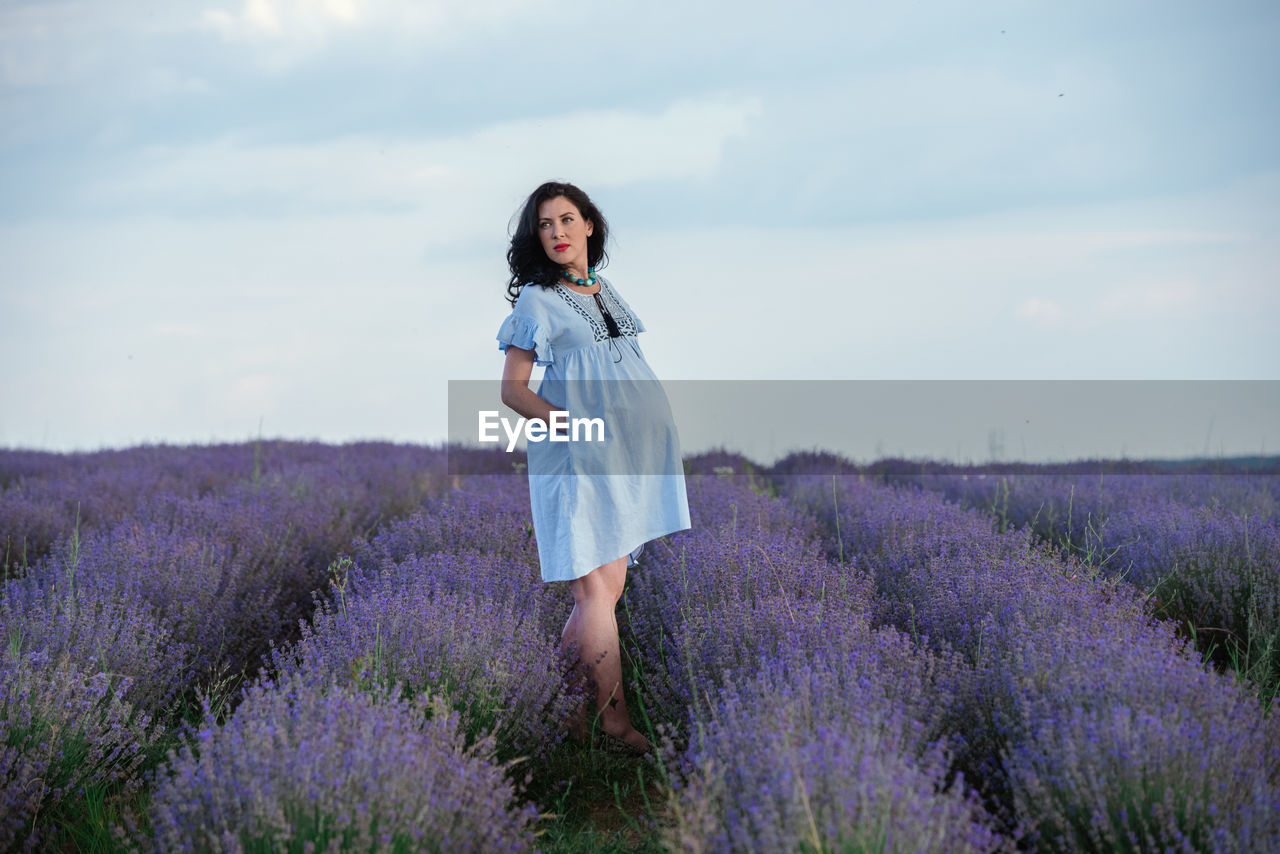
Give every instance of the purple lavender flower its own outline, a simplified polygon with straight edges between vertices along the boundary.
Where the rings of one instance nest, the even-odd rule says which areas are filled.
[[[561,625],[564,619],[562,604],[544,596],[492,596],[483,578],[513,567],[493,555],[444,555],[363,578],[346,596],[322,604],[296,645],[272,653],[272,669],[310,685],[333,681],[372,689],[403,681],[408,692],[430,691],[459,711],[461,730],[474,741],[493,733],[500,757],[540,756],[564,739],[560,728],[582,696],[569,690],[564,678],[570,666],[561,659],[557,635],[547,633],[541,609],[552,606]],[[458,589],[439,577],[444,567],[477,580],[473,589]],[[488,565],[488,571],[468,576],[478,565]]]
[[[388,695],[372,694],[337,684],[304,685],[293,679],[251,685],[231,720],[220,726],[206,703],[204,722],[192,744],[170,753],[168,763],[158,770],[149,811],[155,840],[137,839],[138,845],[161,853],[308,845],[327,850],[326,839],[342,849],[370,851],[417,850],[491,852],[532,850],[536,808],[517,805],[508,770],[493,760],[493,741],[483,740],[467,748],[458,729],[458,717],[436,698],[425,694],[404,700],[397,684]]]
[[[56,816],[75,801],[76,794],[88,781],[117,784],[123,796],[137,795],[144,783],[140,771],[147,747],[163,733],[163,726],[152,726],[149,715],[137,712],[124,698],[131,679],[78,669],[66,652],[55,658],[45,650],[15,655],[6,649],[0,655],[0,849],[12,851],[20,840],[32,848],[41,838],[39,830],[30,826],[39,813]]]

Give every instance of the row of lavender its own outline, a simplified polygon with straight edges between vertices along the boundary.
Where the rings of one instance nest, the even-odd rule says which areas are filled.
[[[669,842],[679,850],[764,850],[884,846],[884,850],[1001,850],[1022,835],[1044,850],[1112,847],[1128,827],[1138,847],[1236,851],[1276,842],[1276,754],[1266,740],[1268,725],[1228,683],[1186,669],[1191,660],[1135,604],[1104,585],[1067,581],[1057,560],[941,501],[902,504],[902,493],[794,478],[785,488],[809,516],[740,482],[698,475],[688,480],[695,529],[652,544],[627,593],[622,628],[642,675],[635,689],[652,719],[665,725],[675,788]],[[208,704],[192,741],[151,780],[153,840],[133,832],[140,845],[158,850],[237,850],[255,843],[418,849],[431,840],[449,850],[528,850],[536,812],[519,798],[519,757],[544,757],[562,738],[557,725],[581,686],[566,685],[554,641],[571,606],[564,586],[540,584],[523,478],[477,478],[351,549],[354,560],[333,564],[333,596],[320,601],[297,643],[271,649],[272,678],[254,684],[227,723]],[[1100,612],[1088,628],[1125,629],[1111,641],[1136,651],[1117,657],[1117,676],[1073,669],[1050,625],[1054,608]],[[1151,721],[1162,726],[1151,773],[1128,773],[1107,747],[1143,750],[1148,742],[1114,742],[1089,754],[1089,734],[1113,735],[1129,709],[1127,733]],[[1214,792],[1196,788],[1209,776],[1178,765],[1198,734],[1206,760],[1238,749],[1248,756]],[[1143,800],[1172,791],[1186,796],[1143,811]],[[1105,662],[1111,651],[1101,642],[1081,655]],[[1176,678],[1166,707],[1157,705],[1164,678]],[[985,806],[967,791],[966,779],[982,781]],[[1079,818],[1099,804],[1120,818]],[[99,742],[121,741],[118,728],[105,727]],[[1164,669],[1138,658],[1164,652]]]
[[[312,843],[320,850],[366,849],[526,850],[532,847],[535,810],[519,798],[519,758],[544,756],[558,746],[569,705],[582,697],[554,643],[570,605],[565,588],[540,584],[523,479],[479,477],[370,539],[353,543],[351,559],[331,564],[333,596],[321,599],[297,642],[271,648],[270,674],[250,685],[234,712],[223,716],[202,696],[202,721],[147,781],[149,829],[130,825],[125,834],[140,850],[217,851]],[[939,734],[937,693],[952,679],[950,666],[891,629],[872,630],[868,578],[841,570],[820,555],[814,522],[747,488],[716,479],[690,478],[698,529],[655,544],[629,598],[636,606],[623,630],[647,656],[645,683],[633,685],[668,729],[678,782],[676,835],[704,848],[784,849],[812,837],[817,819],[828,842],[867,828],[883,834],[891,850],[994,850],[1002,844],[962,780],[945,786],[948,744]],[[11,697],[6,709],[33,708],[23,760],[32,756],[39,714],[54,726],[76,729],[94,752],[72,771],[140,788],[139,756],[158,736],[130,713],[143,707],[120,686],[110,721],[83,703],[76,719],[52,719],[50,687],[81,683],[74,675],[55,680],[45,645],[15,660],[41,697]],[[747,765],[725,789],[720,771],[760,738],[778,761],[755,766],[764,786],[753,785]],[[813,621],[811,581],[831,578],[831,600],[824,617]],[[794,768],[816,788],[800,798],[771,774]],[[49,613],[9,608],[5,625],[35,628]],[[26,590],[66,561],[55,556],[13,583]],[[853,739],[859,755],[828,769],[829,754]],[[127,578],[120,566],[91,561],[93,577]],[[864,714],[850,716],[846,704],[856,685]],[[33,808],[68,797],[74,779]],[[134,553],[140,560],[156,550],[159,538]],[[798,690],[810,699],[798,707],[786,699]],[[679,573],[682,592],[661,580]],[[735,644],[714,643],[732,628]],[[245,610],[270,614],[272,602]],[[824,657],[811,654],[829,636]]]
[[[0,629],[4,642],[0,684],[0,850],[38,848],[53,828],[85,814],[91,801],[109,795],[124,804],[145,788],[144,773],[174,741],[175,731],[197,696],[256,672],[272,644],[291,639],[312,609],[311,592],[325,585],[327,565],[341,549],[388,518],[405,514],[446,482],[441,451],[373,442],[347,446],[273,442],[200,448],[150,447],[76,455],[0,452],[0,537],[9,549],[0,601]]]
[[[940,852],[1000,851],[1011,846],[962,776],[948,773],[958,743],[944,713],[963,680],[962,663],[954,656],[923,648],[892,626],[877,626],[874,580],[857,566],[827,559],[815,521],[743,477],[694,476],[688,480],[693,529],[655,544],[626,595],[624,632],[641,675],[634,687],[651,718],[659,722],[671,776],[671,816],[663,835],[670,850],[698,852],[828,850]]]
[[[569,706],[583,697],[555,643],[571,605],[565,585],[542,585],[528,519],[527,485],[521,477],[477,477],[356,548],[298,643],[273,654],[275,679],[257,684],[230,722],[220,726],[209,714],[197,748],[175,757],[157,789],[152,813],[158,850],[231,850],[232,840],[310,841],[378,850],[529,850],[535,844],[536,810],[523,796],[528,770],[560,747]],[[624,600],[621,629],[640,668],[633,695],[663,733],[675,788],[667,841],[678,850],[792,850],[815,839],[819,846],[884,842],[890,851],[994,851],[1008,846],[962,779],[947,780],[951,744],[938,711],[956,683],[958,661],[920,648],[893,628],[874,629],[871,578],[823,557],[816,522],[784,504],[724,478],[694,476],[688,480],[695,529],[651,544]],[[410,726],[401,715],[413,707],[433,721],[449,718],[424,756],[393,763],[376,741]]]
[[[1107,586],[1065,579],[1061,562],[1014,535],[996,536],[981,517],[959,513],[940,502],[895,507],[899,494],[870,489],[859,506],[845,484],[837,484],[830,523],[853,533],[834,542],[834,561],[821,553],[814,523],[782,504],[722,479],[690,479],[695,530],[656,544],[628,595],[624,630],[642,667],[638,688],[653,718],[669,724],[675,772],[673,847],[711,851],[883,846],[890,850],[1000,850],[1021,837],[1041,850],[1121,849],[1250,850],[1277,842],[1274,730],[1234,686],[1199,669],[1172,635],[1145,620],[1140,604]],[[499,478],[488,496],[468,490],[363,548],[346,594],[317,614],[316,629],[280,667],[298,685],[396,683],[437,699],[458,715],[465,741],[492,766],[500,756],[536,755],[556,744],[564,699],[552,642],[569,604],[537,583],[521,491]],[[528,844],[529,810],[514,807],[508,787],[459,815],[485,814],[514,850]],[[474,842],[480,837],[441,825],[410,830]],[[216,795],[199,825],[245,823],[219,816]],[[819,501],[794,479],[791,495],[821,513]],[[243,771],[223,789],[222,801],[257,778]],[[966,791],[965,772],[982,784],[985,807]],[[1248,756],[1219,778],[1215,761]],[[351,811],[340,797],[326,811],[337,820]],[[400,828],[405,810],[392,807],[384,823]],[[417,802],[384,789],[380,803]],[[1067,631],[1055,617],[1084,614]],[[176,802],[199,801],[193,785]],[[241,743],[234,728],[224,743]]]
[[[1003,527],[1015,526],[1030,529],[1040,538],[1080,558],[1090,571],[1134,585],[1149,597],[1155,614],[1180,623],[1205,654],[1253,682],[1262,698],[1280,695],[1280,476],[1265,474],[1098,474],[1029,474],[986,477],[955,475],[921,475],[907,479],[962,504],[991,512]]]
[[[1047,851],[1241,851],[1280,850],[1280,715],[1269,714],[1241,684],[1203,668],[1196,653],[1175,636],[1173,624],[1151,620],[1133,588],[1111,585],[1039,546],[1025,531],[996,531],[987,516],[912,487],[888,488],[854,476],[805,475],[806,465],[828,472],[826,461],[798,458],[781,463],[776,482],[788,499],[812,513],[824,526],[828,556],[868,571],[875,581],[874,622],[906,631],[922,648],[960,661],[954,692],[936,698],[946,704],[944,732],[953,737],[955,768],[980,781],[983,800],[1000,825]]]
[[[151,814],[154,851],[238,851],[248,848],[332,851],[532,851],[539,810],[522,796],[529,778],[525,770],[565,740],[559,726],[584,690],[569,680],[556,640],[571,603],[563,587],[542,585],[529,518],[527,485],[522,477],[476,476],[372,537],[353,542],[351,554],[334,564],[329,596],[316,598],[316,609],[298,641],[272,650],[270,676],[256,681],[233,717],[222,725],[208,709],[194,745],[174,755],[157,782]]]

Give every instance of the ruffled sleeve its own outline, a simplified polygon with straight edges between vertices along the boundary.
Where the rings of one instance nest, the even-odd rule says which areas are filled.
[[[511,346],[535,351],[535,365],[548,366],[555,360],[550,344],[547,330],[532,316],[513,312],[505,318],[497,334],[498,348],[504,352]]]

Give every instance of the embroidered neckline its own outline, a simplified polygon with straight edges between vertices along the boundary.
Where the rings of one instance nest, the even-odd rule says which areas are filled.
[[[557,283],[558,288],[566,291],[569,293],[586,298],[592,298],[598,293],[603,294],[604,290],[603,279],[599,279],[600,284],[597,291],[592,293],[585,293],[574,290],[562,281]]]
[[[603,301],[617,324],[622,336],[634,336],[639,333],[634,317],[625,309],[609,284],[603,277],[598,277],[600,290],[593,294],[582,294],[563,286],[558,282],[555,291],[560,294],[573,294],[582,299],[576,300],[566,295],[561,297],[592,327],[594,341],[598,342],[609,338],[608,329],[594,301],[598,295]]]

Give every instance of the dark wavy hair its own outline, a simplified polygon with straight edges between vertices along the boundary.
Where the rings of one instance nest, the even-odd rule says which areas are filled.
[[[608,237],[608,225],[602,213],[582,190],[570,183],[550,181],[541,185],[529,196],[519,213],[507,254],[507,260],[511,275],[507,288],[507,298],[513,307],[523,286],[534,283],[548,288],[556,283],[561,273],[561,268],[547,256],[538,232],[538,211],[543,202],[562,196],[574,204],[584,219],[593,222],[593,232],[588,239],[588,264],[598,270],[607,264],[608,258],[605,247]]]

